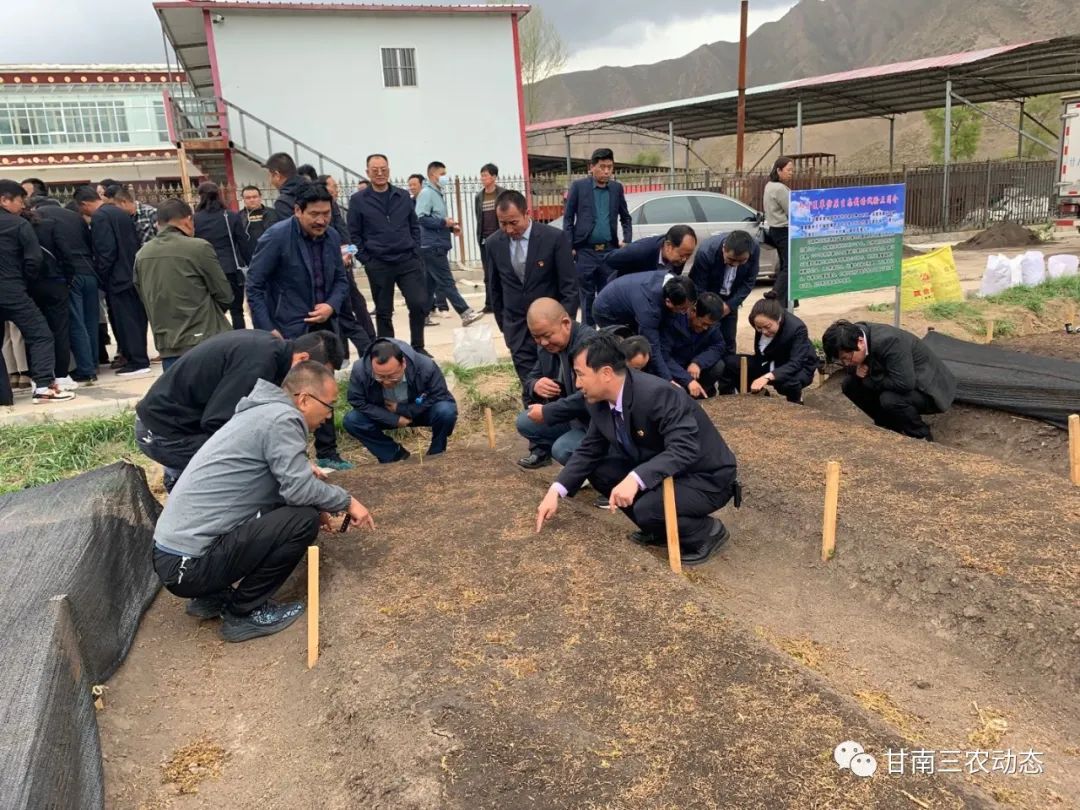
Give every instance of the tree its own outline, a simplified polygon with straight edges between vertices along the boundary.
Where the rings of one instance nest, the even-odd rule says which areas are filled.
[[[1021,126],[1021,130],[1047,143],[1053,143],[1056,137],[1060,136],[1062,105],[1059,94],[1047,94],[1026,99],[1024,107],[1026,112],[1056,134],[1052,135],[1025,116]],[[1021,149],[1022,157],[1030,159],[1042,159],[1056,157],[1056,153],[1024,137]]]
[[[657,149],[646,149],[639,152],[630,162],[634,164],[644,166],[661,166],[663,161],[663,154]]]
[[[977,152],[982,130],[982,114],[966,106],[952,106],[951,117],[950,162],[973,159]],[[942,162],[944,158],[944,109],[926,110],[924,115],[931,131],[931,153],[934,162]]]
[[[519,21],[519,42],[525,113],[527,122],[534,121],[540,110],[540,95],[536,86],[539,82],[558,72],[565,66],[567,59],[566,47],[554,24],[550,22],[539,8],[534,5],[527,15]],[[487,0],[493,4],[510,4],[516,0]]]

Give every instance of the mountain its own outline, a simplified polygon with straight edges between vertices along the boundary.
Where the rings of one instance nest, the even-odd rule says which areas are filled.
[[[1076,0],[802,0],[780,20],[763,25],[748,37],[747,81],[750,86],[1061,35],[1080,30]],[[714,42],[683,56],[649,65],[603,68],[557,75],[536,84],[537,122],[737,89],[738,43]]]

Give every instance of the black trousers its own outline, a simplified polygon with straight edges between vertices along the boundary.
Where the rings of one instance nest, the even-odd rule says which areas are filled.
[[[263,604],[285,582],[318,534],[319,526],[319,511],[313,507],[282,506],[240,526],[217,539],[201,557],[184,557],[155,548],[153,556],[154,567],[163,585],[175,595],[186,598],[227,594],[226,610],[237,615],[246,615]],[[234,589],[230,584],[238,580],[240,584]]]
[[[681,550],[687,553],[697,550],[708,536],[711,527],[710,514],[725,505],[731,498],[736,475],[735,467],[730,469],[730,476],[721,476],[720,480],[693,473],[675,478],[675,499]],[[639,493],[631,506],[620,510],[644,532],[660,536],[665,533],[662,486]],[[635,465],[624,456],[608,455],[589,476],[589,481],[600,495],[609,496],[612,489],[628,475]]]
[[[536,364],[539,349],[528,328],[524,317],[519,321],[504,316],[502,329],[505,344],[511,353],[511,358],[524,391],[525,380]]]
[[[480,248],[485,290],[484,308],[490,310],[492,305],[490,296],[492,267],[490,257],[486,245],[486,238],[480,242]]]
[[[777,251],[777,263],[774,283],[772,289],[781,305],[786,308],[789,303],[787,299],[789,290],[788,251],[788,239],[789,231],[788,227],[775,227],[769,229],[770,243]]]
[[[246,328],[244,309],[245,293],[244,278],[241,272],[226,275],[233,292],[234,297],[229,309],[230,317],[234,330],[241,330]]]
[[[420,350],[424,348],[424,326],[429,301],[425,267],[419,256],[402,261],[390,263],[372,259],[365,266],[375,305],[378,337],[394,337],[393,314],[393,301],[395,285],[400,290],[405,299],[409,314],[410,334],[410,343],[414,349]]]
[[[729,313],[720,320],[719,325],[724,342],[725,352],[729,355],[737,352],[737,339],[738,317],[739,310],[736,306]]]
[[[13,392],[9,377],[9,373],[4,360],[2,352],[0,352],[0,405],[7,406],[12,406],[14,403]],[[0,329],[4,325],[0,320]]]
[[[136,445],[143,454],[167,468],[177,471],[184,470],[196,453],[209,438],[209,434],[193,434],[178,436],[161,436],[147,429],[137,415],[134,426]]]
[[[0,322],[8,321],[14,324],[20,331],[26,344],[27,358],[30,374],[36,387],[49,387],[55,379],[53,337],[47,321],[28,293],[24,283],[16,281],[0,283]]]
[[[903,393],[891,391],[875,391],[863,385],[861,379],[852,374],[843,381],[842,391],[850,400],[873,420],[875,425],[915,438],[924,439],[930,437],[930,427],[922,420],[921,415],[940,412],[933,400],[923,392],[915,390]]]
[[[108,294],[118,346],[129,367],[138,368],[149,367],[149,359],[147,351],[147,334],[148,322],[145,310],[136,290],[132,287],[121,292]]]
[[[40,279],[28,285],[28,292],[43,315],[53,335],[54,376],[63,377],[69,374],[71,356],[69,290],[66,281],[59,279]]]

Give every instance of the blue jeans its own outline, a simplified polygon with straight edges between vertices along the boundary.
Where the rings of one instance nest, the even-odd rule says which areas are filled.
[[[529,441],[530,450],[545,452],[561,465],[565,464],[585,436],[585,431],[574,428],[567,422],[552,424],[539,424],[528,418],[527,411],[523,411],[517,418],[516,427],[520,435]]]
[[[444,297],[459,315],[467,311],[469,307],[457,288],[449,264],[447,252],[437,248],[422,248],[421,252],[427,277],[429,297],[428,306],[428,312],[435,310],[436,300]]]
[[[75,375],[82,377],[96,376],[98,367],[99,299],[97,278],[91,275],[79,273],[73,276],[69,291],[70,339],[72,351],[75,357]],[[61,369],[55,373],[61,374]]]
[[[575,263],[580,287],[582,322],[590,326],[596,326],[592,313],[593,303],[597,294],[603,289],[607,282],[607,270],[603,263],[604,257],[611,251],[596,251],[590,247],[580,247],[576,249]]]
[[[167,371],[174,364],[180,359],[180,355],[166,358],[162,358],[162,371],[163,373]]]
[[[381,463],[389,463],[397,460],[403,447],[387,435],[389,428],[375,422],[362,412],[355,410],[350,410],[343,419],[343,426],[349,434],[362,443],[369,452]],[[448,439],[455,427],[458,413],[456,403],[452,401],[442,401],[432,405],[424,412],[413,419],[411,426],[432,428],[432,439],[427,455],[435,455],[443,453],[446,449]]]

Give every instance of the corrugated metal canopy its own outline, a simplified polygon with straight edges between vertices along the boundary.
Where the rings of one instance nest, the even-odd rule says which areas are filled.
[[[797,103],[802,102],[802,125],[875,117],[888,117],[903,113],[944,107],[946,78],[953,81],[953,92],[975,103],[1008,100],[1080,89],[1080,36],[1069,36],[873,67],[750,88],[746,92],[746,132],[776,131],[797,126]],[[670,121],[677,137],[691,140],[736,134],[738,92],[730,92],[527,125],[528,136],[580,131],[618,126],[639,128],[667,133]]]

